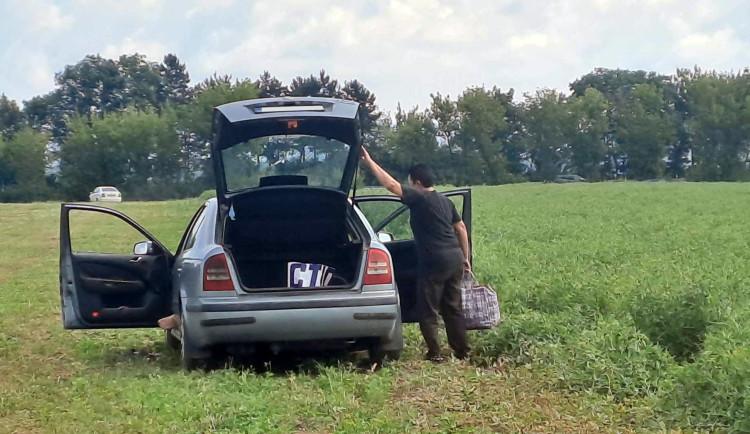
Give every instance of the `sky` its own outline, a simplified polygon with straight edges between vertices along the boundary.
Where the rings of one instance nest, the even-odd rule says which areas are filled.
[[[377,95],[377,103],[384,111],[394,111],[399,102],[404,108],[429,106],[431,92],[456,97],[469,86],[514,88],[518,97],[544,87],[567,91],[570,82],[598,67],[650,70],[668,74],[697,65],[706,70],[737,71],[750,65],[750,1],[744,0],[334,0],[67,0],[0,0],[0,92],[20,102],[53,90],[55,73],[93,53],[112,58],[138,52],[157,62],[167,53],[175,53],[186,65],[194,83],[216,72],[255,79],[265,70],[288,84],[295,76],[315,74],[322,68],[339,81],[358,79]]]

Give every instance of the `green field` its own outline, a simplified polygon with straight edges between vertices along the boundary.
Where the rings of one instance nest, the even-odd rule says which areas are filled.
[[[531,184],[474,188],[474,228],[475,268],[480,279],[497,289],[506,321],[494,331],[471,334],[476,353],[472,361],[434,365],[421,361],[422,348],[416,327],[408,326],[405,359],[372,373],[359,357],[304,359],[260,373],[240,364],[206,372],[182,372],[176,357],[165,348],[159,330],[63,331],[59,315],[58,274],[59,204],[0,205],[0,432],[236,432],[317,432],[492,431],[573,432],[667,430],[750,431],[750,309],[748,261],[750,257],[750,184],[609,183],[564,185]],[[182,201],[117,204],[173,250],[200,199]],[[95,242],[81,230],[82,243]]]

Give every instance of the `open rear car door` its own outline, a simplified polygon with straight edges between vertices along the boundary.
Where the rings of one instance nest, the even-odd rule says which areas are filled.
[[[392,256],[395,276],[400,299],[402,322],[407,323],[417,322],[419,318],[416,311],[417,265],[416,246],[409,224],[409,212],[407,207],[401,203],[401,199],[395,196],[387,195],[357,196],[353,200],[373,226],[374,231],[379,235]],[[469,249],[472,250],[471,235],[471,189],[460,189],[441,193],[454,202],[466,226],[469,238]]]
[[[75,204],[62,204],[60,219],[60,291],[63,323],[66,329],[127,328],[156,327],[158,319],[170,314],[171,298],[171,271],[173,256],[164,246],[143,228],[124,214],[109,208]],[[131,230],[138,244],[125,246],[133,253],[122,251],[110,254],[107,246],[123,239],[122,229]],[[86,251],[96,243],[105,246],[104,251]],[[75,215],[75,230],[71,238],[71,215]]]
[[[230,103],[217,107],[214,116],[211,156],[216,180],[217,199],[225,212],[231,204],[233,197],[253,188],[273,186],[315,186],[336,189],[348,194],[352,186],[358,166],[362,138],[360,133],[359,103],[344,100],[314,97],[282,97],[250,100]]]

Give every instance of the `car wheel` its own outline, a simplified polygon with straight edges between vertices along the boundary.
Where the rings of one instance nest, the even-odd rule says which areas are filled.
[[[171,330],[165,330],[165,343],[167,347],[171,350],[176,352],[181,350],[181,342],[178,338],[173,335]]]
[[[385,351],[384,353],[387,360],[397,361],[400,360],[401,355],[402,351],[400,350],[391,350],[389,351]]]
[[[181,336],[180,355],[181,366],[188,371],[197,369],[202,367],[205,360],[197,354],[197,350],[190,340],[190,334],[189,330],[186,326],[186,321],[182,320],[185,318],[183,307],[183,314],[181,315],[179,327]]]
[[[380,366],[387,360],[392,361],[396,361],[400,359],[401,355],[401,350],[384,350],[382,341],[378,339],[377,341],[372,343],[368,348],[368,353],[369,359],[371,364],[376,364]]]

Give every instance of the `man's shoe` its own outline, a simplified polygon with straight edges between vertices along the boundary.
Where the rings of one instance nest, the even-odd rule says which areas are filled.
[[[444,358],[439,354],[429,354],[429,353],[425,356],[424,360],[432,362],[435,363],[440,363],[444,362]]]
[[[459,360],[468,360],[470,355],[469,351],[464,351],[466,352],[460,352],[454,353],[454,357],[458,359]]]

